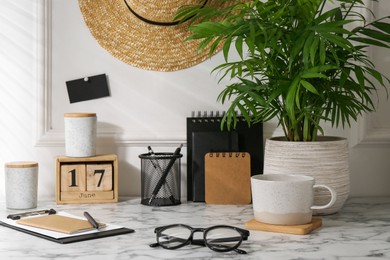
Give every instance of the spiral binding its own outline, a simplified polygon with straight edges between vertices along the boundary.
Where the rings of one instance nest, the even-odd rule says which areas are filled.
[[[192,122],[209,122],[207,121],[214,122],[220,122],[221,120],[224,116],[226,112],[224,111],[203,111],[203,114],[201,110],[196,112],[192,110],[191,115]],[[236,112],[237,116],[237,121],[245,121],[244,117]]]
[[[223,158],[228,156],[229,157],[233,157],[235,156],[237,158],[241,156],[243,159],[246,155],[246,153],[244,152],[213,152],[213,153],[209,153],[209,157],[214,157],[214,153],[215,154],[215,157],[218,158],[221,156]]]
[[[202,118],[208,118],[223,117],[225,113],[225,111],[204,111],[202,115],[202,111],[197,111],[197,113],[194,111],[191,112],[191,117]],[[215,114],[213,113],[215,112]]]

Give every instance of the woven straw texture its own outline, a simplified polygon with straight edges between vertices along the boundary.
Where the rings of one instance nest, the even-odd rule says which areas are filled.
[[[84,18],[84,20],[91,33],[98,43],[112,55],[122,61],[133,66],[147,70],[162,71],[174,71],[190,67],[203,61],[209,57],[208,51],[198,54],[196,49],[199,42],[194,40],[190,41],[183,40],[191,34],[188,31],[188,22],[181,24],[172,26],[154,25],[141,20],[130,11],[129,7],[138,15],[148,20],[158,22],[172,22],[174,15],[179,7],[185,5],[194,3],[194,0],[160,0],[156,1],[136,0],[100,0],[79,0],[79,6]],[[216,4],[217,0],[209,0],[206,5]]]
[[[264,159],[264,174],[277,173],[306,175],[314,177],[317,184],[324,184],[333,188],[337,194],[337,198],[335,204],[331,207],[326,209],[313,211],[313,215],[326,215],[336,213],[344,204],[349,195],[350,187],[349,173],[348,152],[348,142],[345,138],[331,137],[324,137],[315,142],[295,142],[281,141],[285,138],[272,138],[266,140]],[[330,193],[324,189],[316,190],[314,198],[315,205],[326,205],[330,200]]]

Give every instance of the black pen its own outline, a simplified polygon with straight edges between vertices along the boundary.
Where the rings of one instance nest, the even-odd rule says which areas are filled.
[[[156,165],[156,162],[152,159],[150,160],[152,164],[155,169],[159,168],[160,171],[163,172],[159,164],[157,163]],[[149,153],[153,159],[154,156],[155,158],[155,154],[151,147],[151,146],[146,147],[148,148]]]
[[[149,200],[149,204],[150,206],[153,200],[154,200],[162,186],[165,181],[166,178],[176,159],[175,155],[176,156],[179,155],[182,147],[183,147],[183,144],[181,144],[180,147],[177,148],[173,154],[172,158],[169,162],[166,168],[158,182],[155,187]]]
[[[84,212],[84,216],[86,217],[88,221],[95,229],[99,229],[99,225],[96,221],[88,212]]]
[[[164,172],[160,165],[158,161],[158,159],[151,159],[150,160],[154,168],[159,170],[162,173],[160,174],[164,174]],[[169,190],[169,192],[172,194],[169,197],[169,199],[173,202],[171,203],[175,203],[175,198],[174,198],[172,190],[169,185],[168,182],[164,181],[163,185],[166,185]],[[151,156],[151,158],[154,158],[156,156],[154,152],[151,147],[151,146],[146,147],[148,148],[149,153]],[[150,205],[152,201],[155,198],[150,198],[149,202],[149,206]],[[156,160],[156,162],[154,161]]]

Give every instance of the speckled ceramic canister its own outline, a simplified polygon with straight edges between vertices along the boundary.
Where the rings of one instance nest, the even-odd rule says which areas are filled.
[[[10,162],[5,164],[5,175],[6,197],[6,207],[12,209],[26,209],[33,208],[37,207],[38,176],[38,162]]]
[[[96,155],[96,130],[97,118],[95,113],[67,113],[64,115],[65,125],[65,142],[66,156],[73,157],[90,157]]]

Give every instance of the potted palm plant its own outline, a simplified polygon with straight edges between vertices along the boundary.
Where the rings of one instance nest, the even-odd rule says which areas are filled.
[[[264,172],[278,172],[313,175],[317,180],[335,187],[339,198],[334,207],[325,212],[315,212],[319,214],[335,213],[347,198],[349,191],[348,150],[346,139],[323,137],[324,133],[322,126],[327,120],[334,127],[347,127],[363,113],[376,110],[373,99],[378,89],[389,83],[389,79],[375,68],[367,53],[369,46],[389,48],[390,36],[389,17],[374,19],[366,19],[372,13],[363,0],[253,0],[249,1],[234,1],[220,8],[200,4],[183,6],[179,11],[176,18],[183,21],[190,20],[189,30],[193,33],[187,40],[199,40],[198,51],[209,50],[211,56],[217,49],[222,49],[225,62],[213,69],[223,78],[229,78],[233,81],[223,89],[218,98],[221,103],[231,102],[221,124],[234,128],[236,120],[236,111],[240,112],[248,123],[263,122],[276,118],[285,135],[282,137],[266,140],[264,164]],[[323,151],[324,146],[339,149],[313,156],[314,151]],[[327,195],[319,194],[315,200],[326,200]],[[327,165],[333,166],[322,174],[318,172]],[[327,162],[326,159],[336,159],[336,162]],[[288,150],[281,150],[281,146]]]

